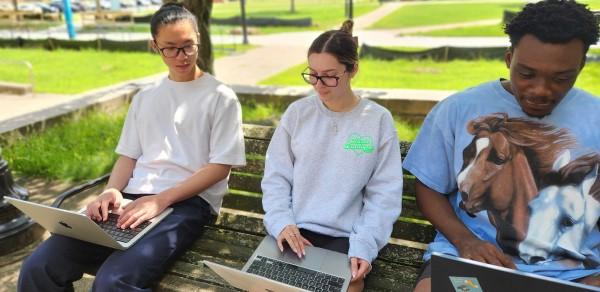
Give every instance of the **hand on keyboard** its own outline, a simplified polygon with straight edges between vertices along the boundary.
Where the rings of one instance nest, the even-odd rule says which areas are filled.
[[[306,245],[312,246],[312,243],[302,236],[297,226],[295,225],[287,225],[280,233],[277,239],[277,244],[281,252],[284,250],[283,241],[287,242],[291,249],[297,254],[299,258],[306,254],[305,249]]]
[[[131,202],[125,206],[117,224],[121,229],[130,228],[135,228],[142,223],[155,217],[164,211],[169,205],[164,199],[165,198],[158,195],[146,195]]]
[[[108,188],[101,193],[95,200],[87,205],[86,209],[86,213],[89,218],[96,221],[104,221],[108,220],[108,214],[111,209],[118,210],[120,206],[123,199],[122,193],[118,190],[113,188]]]
[[[114,213],[108,213],[108,220],[104,221],[97,222],[98,225],[111,236],[117,240],[123,242],[128,242],[140,232],[150,224],[150,222],[146,221],[140,225],[136,228],[130,229],[122,229],[117,227],[117,222],[120,216]]]

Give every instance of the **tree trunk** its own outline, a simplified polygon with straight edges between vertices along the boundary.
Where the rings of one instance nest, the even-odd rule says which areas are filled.
[[[295,0],[291,0],[290,7],[290,11],[291,13],[295,13],[296,12],[295,7]]]
[[[198,20],[198,30],[200,34],[200,49],[197,61],[198,66],[204,71],[214,74],[212,44],[210,38],[210,17],[212,10],[212,0],[183,0],[183,5],[196,16]]]

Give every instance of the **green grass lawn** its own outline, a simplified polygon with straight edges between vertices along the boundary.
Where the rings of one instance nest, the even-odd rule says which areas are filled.
[[[51,27],[58,26],[63,24],[63,22],[57,21],[50,21],[28,20],[24,20],[16,24],[8,21],[0,21],[0,29],[5,29],[9,30],[22,31],[32,30],[34,31],[39,30],[43,30],[47,29]]]
[[[33,66],[36,92],[68,94],[78,93],[128,80],[139,78],[166,71],[166,67],[158,55],[142,52],[113,52],[89,50],[76,51],[72,50],[63,50],[49,51],[41,49],[0,49],[0,61],[28,60]],[[24,66],[10,65],[3,64],[0,68],[0,80],[14,82],[29,82],[28,72]],[[249,46],[237,45],[214,45],[215,58],[235,52],[231,50],[241,51],[249,48]]]
[[[146,32],[150,35],[150,25],[146,23],[137,23],[133,24],[127,23],[123,23],[125,24],[105,26],[99,25],[86,25],[77,31],[83,33],[96,33],[119,32]]]
[[[94,178],[110,171],[117,156],[114,152],[120,133],[126,111],[124,109],[111,114],[96,112],[88,114],[83,117],[70,120],[59,125],[47,128],[44,132],[36,133],[15,141],[11,141],[2,147],[4,157],[12,168],[18,175],[42,177],[50,179],[72,180],[76,181]]]
[[[367,58],[360,61],[360,70],[356,78],[353,82],[353,86],[359,88],[395,88],[420,89],[460,90],[474,86],[480,83],[502,77],[507,78],[509,73],[502,60],[480,60],[476,61],[456,60],[448,62],[437,62],[430,60],[402,60],[386,61]],[[575,85],[600,96],[600,84],[597,79],[600,74],[600,63],[593,63],[589,62]],[[260,82],[265,85],[306,85],[299,75],[307,64],[299,64],[281,73]]]
[[[500,23],[495,25],[476,26],[450,29],[436,30],[428,32],[418,33],[413,35],[428,36],[449,36],[454,37],[487,36],[505,36],[503,29],[505,25]]]
[[[477,26],[461,28],[436,30],[434,31],[412,34],[414,35],[427,36],[458,36],[462,37],[479,36],[505,36],[503,31],[504,25],[499,19],[498,24],[494,25]],[[593,9],[600,10],[600,0],[592,0],[588,1],[579,1],[580,3],[584,3],[589,5]],[[508,7],[509,10],[518,10],[518,4],[513,7]],[[502,14],[499,14],[501,18]]]
[[[106,27],[90,25],[87,25],[78,31],[82,33],[96,33],[101,34],[109,32],[136,33],[148,33],[150,36],[150,29],[149,24],[138,23],[136,24],[131,24],[119,26],[112,26]],[[250,34],[267,34],[280,33],[292,31],[314,30],[318,28],[317,26],[311,27],[284,27],[286,26],[276,27],[271,26],[269,27],[249,27]],[[234,34],[232,33],[235,29],[241,34],[241,26],[225,25],[220,25],[212,24],[210,27],[210,35],[225,35]]]
[[[247,17],[275,17],[285,19],[290,19],[312,17],[313,27],[263,27],[257,28],[260,33],[273,33],[289,31],[316,30],[323,30],[340,26],[344,19],[344,0],[309,0],[295,1],[296,13],[290,13],[290,0],[255,0],[247,2],[246,11]],[[240,15],[240,9],[239,2],[228,2],[224,3],[214,3],[211,17],[218,18],[226,18]],[[378,1],[372,0],[354,0],[354,18],[371,11],[379,6]]]
[[[579,3],[583,3],[588,5],[592,10],[600,10],[600,0],[580,0]]]
[[[247,17],[275,17],[285,19],[290,19],[311,17],[314,25],[310,27],[290,27],[282,26],[276,27],[272,26],[264,27],[251,27],[252,30],[258,34],[265,34],[280,33],[294,31],[317,30],[323,30],[340,26],[344,19],[344,0],[308,0],[296,1],[296,13],[290,13],[290,0],[254,0],[247,3],[246,11]],[[214,3],[211,17],[216,18],[227,18],[240,15],[240,3],[235,1],[220,3]],[[99,28],[95,26],[86,26],[80,31],[85,32],[98,32],[100,33],[108,31],[129,32],[150,32],[149,24],[134,24],[103,28]],[[378,2],[374,0],[354,0],[354,18],[371,11],[379,6]],[[216,25],[214,23],[211,27],[211,34],[219,35],[224,34],[229,34],[235,29],[240,29],[240,26],[226,25]]]
[[[448,3],[440,4],[426,4],[420,4],[408,5],[401,7],[392,13],[375,23],[371,28],[383,29],[433,25],[473,21],[487,19],[496,19],[501,20],[503,15],[503,10],[519,10],[522,4],[520,3],[468,3],[452,4]]]
[[[49,51],[42,49],[0,49],[0,56],[5,60],[27,60],[32,64],[35,78],[35,92],[41,92],[71,94],[83,92],[91,89],[109,85],[127,80],[139,78],[165,71],[166,67],[159,56],[142,52],[112,52],[89,50],[76,51],[72,50],[63,50]],[[3,81],[26,82],[28,72],[21,67],[9,66],[1,66],[0,72]]]

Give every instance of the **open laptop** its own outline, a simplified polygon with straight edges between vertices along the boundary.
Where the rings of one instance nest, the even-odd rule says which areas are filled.
[[[141,224],[134,229],[129,228],[125,229],[116,228],[116,222],[118,218],[118,214],[109,213],[109,220],[102,222],[97,222],[86,216],[85,209],[78,212],[61,209],[5,196],[3,198],[24,213],[50,232],[109,247],[122,250],[126,249],[134,244],[172,211],[172,208],[168,208],[159,215],[152,219]],[[122,208],[132,200],[123,199]]]
[[[432,292],[462,291],[476,292],[481,291],[486,292],[527,291],[544,291],[551,292],[555,291],[566,292],[600,291],[600,288],[538,275],[530,273],[522,272],[511,269],[452,256],[439,253],[433,253],[431,258],[432,278]]]
[[[202,262],[234,287],[248,291],[291,292],[300,291],[347,291],[351,278],[350,264],[346,254],[310,246],[306,246],[306,256],[301,259],[288,248],[282,253],[277,246],[275,239],[270,236],[266,236],[254,252],[241,271],[208,261]]]

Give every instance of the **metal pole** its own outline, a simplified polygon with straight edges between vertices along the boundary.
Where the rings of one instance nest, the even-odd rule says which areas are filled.
[[[63,1],[65,20],[67,27],[68,34],[70,39],[75,39],[76,35],[76,33],[73,22],[72,11],[70,3],[70,0],[63,0]]]
[[[248,44],[247,27],[246,19],[246,15],[245,6],[246,2],[245,0],[241,0],[240,2],[241,8],[241,20],[242,28],[243,40],[243,44]]]
[[[353,0],[349,0],[348,17],[349,19],[353,19]]]
[[[344,0],[344,17],[348,18],[349,14],[348,10],[349,6],[349,0]]]

